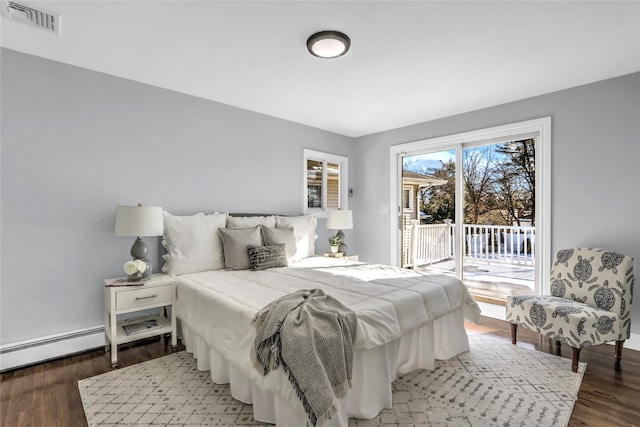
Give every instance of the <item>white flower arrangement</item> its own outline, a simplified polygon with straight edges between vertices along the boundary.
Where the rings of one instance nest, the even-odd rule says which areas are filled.
[[[141,274],[145,272],[147,268],[147,264],[143,261],[139,259],[134,259],[136,260],[131,260],[126,262],[123,266],[125,273],[130,276]]]

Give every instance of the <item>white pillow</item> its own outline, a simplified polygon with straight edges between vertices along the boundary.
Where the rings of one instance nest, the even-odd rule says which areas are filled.
[[[164,235],[162,243],[168,253],[162,257],[166,262],[162,269],[164,273],[173,275],[223,269],[225,268],[224,253],[222,242],[218,232],[218,228],[225,228],[227,219],[227,213],[204,214],[200,213],[190,216],[174,216],[163,210],[164,230]]]
[[[268,216],[228,216],[227,221],[227,228],[231,229],[248,228],[253,228],[259,225],[263,225],[270,228],[276,228],[276,220],[274,215],[270,215]]]
[[[316,233],[317,220],[316,216],[307,215],[303,216],[288,217],[284,216],[276,216],[276,228],[289,228],[293,227],[296,240],[296,252],[292,260],[297,261],[315,255],[315,241],[318,237]]]

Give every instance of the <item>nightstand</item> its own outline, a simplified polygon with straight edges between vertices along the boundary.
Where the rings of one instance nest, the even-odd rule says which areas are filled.
[[[346,261],[358,262],[359,260],[359,256],[357,255],[349,255],[343,256],[341,252],[335,253],[329,252],[325,252],[323,256],[328,258],[332,258],[339,259]]]
[[[111,363],[113,368],[117,367],[117,345],[147,338],[171,333],[171,343],[174,351],[177,345],[175,299],[175,284],[173,278],[164,274],[153,274],[150,280],[141,286],[125,286],[107,287],[106,284],[113,280],[105,279],[104,296],[105,352],[111,350]],[[125,331],[124,326],[151,320],[155,320],[160,326],[155,328],[129,334]],[[125,319],[118,319],[118,315],[134,313],[160,308],[161,313],[136,316],[129,317]],[[168,308],[170,312],[169,317],[167,313]]]

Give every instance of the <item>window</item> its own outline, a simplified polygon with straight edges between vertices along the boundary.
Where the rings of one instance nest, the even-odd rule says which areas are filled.
[[[304,149],[304,178],[303,213],[321,216],[325,216],[327,209],[347,209],[347,194],[348,158],[343,156],[336,155]]]
[[[406,212],[413,212],[413,199],[414,197],[413,192],[413,188],[409,187],[403,187],[403,196],[402,200],[403,206],[403,211]]]

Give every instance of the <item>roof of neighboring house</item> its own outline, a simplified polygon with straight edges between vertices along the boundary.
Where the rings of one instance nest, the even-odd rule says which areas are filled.
[[[403,170],[402,174],[403,178],[403,184],[408,185],[417,185],[421,188],[428,187],[443,185],[447,183],[447,181],[442,179],[436,178],[432,176],[409,171]]]

